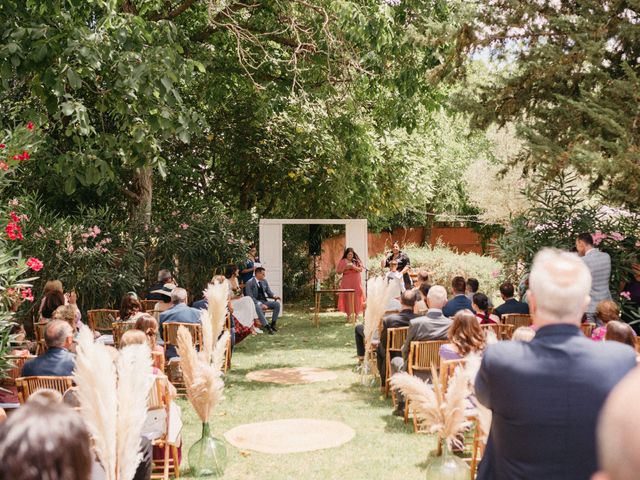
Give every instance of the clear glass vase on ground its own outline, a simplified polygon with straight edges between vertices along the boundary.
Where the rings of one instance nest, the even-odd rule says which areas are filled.
[[[192,445],[188,452],[188,460],[192,475],[197,478],[204,477],[223,477],[227,462],[227,454],[224,440],[219,439],[211,435],[209,423],[203,423],[202,428],[202,436],[197,442]]]
[[[442,440],[442,455],[438,456],[430,457],[427,462],[426,475],[426,480],[468,480],[470,477],[470,468],[463,459],[453,454],[446,441]]]

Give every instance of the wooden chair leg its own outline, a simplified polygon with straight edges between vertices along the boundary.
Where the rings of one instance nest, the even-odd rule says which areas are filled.
[[[180,478],[180,470],[179,459],[178,450],[177,446],[173,445],[171,445],[171,450],[173,459],[174,473],[174,477],[176,478]]]
[[[385,364],[386,368],[385,369],[385,398],[389,397],[390,390],[389,381],[390,365],[389,352],[387,352],[385,360]],[[393,394],[392,392],[392,396],[393,398]]]
[[[410,406],[410,404],[409,399],[405,399],[405,403],[404,418],[404,423],[407,424],[408,424],[408,414]]]
[[[169,461],[170,447],[168,443],[164,443],[164,457],[163,474],[163,478],[164,480],[168,480],[169,478]]]

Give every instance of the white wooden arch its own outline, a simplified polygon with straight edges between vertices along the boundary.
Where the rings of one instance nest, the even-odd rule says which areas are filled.
[[[261,219],[259,223],[259,259],[265,268],[270,287],[278,296],[283,297],[283,283],[282,226],[291,224],[302,225],[320,224],[329,225],[345,225],[346,246],[353,247],[367,268],[368,250],[368,224],[366,219]],[[365,273],[363,270],[362,279],[364,284]]]

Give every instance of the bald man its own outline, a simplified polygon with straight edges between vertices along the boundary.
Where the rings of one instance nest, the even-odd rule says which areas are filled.
[[[73,330],[67,321],[57,320],[50,321],[45,330],[45,342],[48,348],[44,354],[32,360],[26,362],[23,367],[21,374],[23,377],[30,376],[71,376],[75,366],[75,356],[68,351],[73,343]]]
[[[609,392],[637,363],[634,349],[618,342],[594,342],[583,335],[579,327],[583,315],[590,302],[591,275],[587,267],[576,254],[545,248],[535,256],[529,280],[529,302],[536,335],[532,342],[502,341],[487,347],[475,382],[476,398],[493,413],[487,448],[478,469],[477,480],[496,479],[586,480],[597,470],[595,433],[598,414]],[[634,411],[626,410],[630,417]]]
[[[634,480],[639,477],[640,467],[640,418],[634,413],[640,400],[640,369],[636,368],[630,373],[614,388],[606,402],[599,419],[597,432],[598,458],[601,470],[593,476],[591,480]]]

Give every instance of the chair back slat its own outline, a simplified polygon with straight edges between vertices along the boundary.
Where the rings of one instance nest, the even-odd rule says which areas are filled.
[[[114,346],[119,349],[121,339],[124,333],[128,330],[135,329],[135,322],[130,321],[122,322],[118,321],[112,323],[112,329]]]
[[[485,335],[489,331],[493,332],[498,340],[507,340],[511,339],[514,330],[514,326],[510,324],[484,324],[480,327],[485,331]]]
[[[170,401],[168,391],[168,379],[163,375],[158,375],[155,379],[150,391],[150,393],[147,404],[149,410],[161,408],[166,408]]]
[[[408,372],[412,374],[417,371],[431,371],[431,366],[434,365],[436,369],[439,369],[441,360],[439,353],[440,347],[449,342],[446,340],[434,340],[430,341],[417,341],[411,342],[410,353],[408,359]]]
[[[173,322],[167,322],[162,325],[163,338],[165,345],[170,345],[177,346],[177,333],[180,326],[186,327],[189,331],[191,333],[193,344],[198,349],[202,343],[202,332],[200,324]]]
[[[396,327],[387,329],[387,343],[389,352],[400,352],[403,345],[406,339],[409,327]]]
[[[140,300],[140,304],[141,304],[143,310],[147,311],[148,310],[153,310],[158,302],[158,300]]]
[[[635,344],[636,350],[639,354],[640,352],[640,337],[636,336],[635,339]]]
[[[579,326],[582,332],[586,337],[591,338],[592,333],[596,326],[596,324],[594,323],[583,323]]]
[[[531,326],[532,322],[531,316],[528,314],[504,314],[501,318],[503,324],[513,325],[514,330],[519,327],[524,326]]]
[[[34,331],[36,339],[36,355],[43,354],[47,349],[45,338],[45,332],[48,322],[38,322],[34,324]]]
[[[440,381],[444,392],[446,392],[450,380],[457,368],[464,368],[467,360],[464,358],[459,359],[449,360],[442,360],[440,366]]]
[[[112,332],[112,324],[116,322],[119,314],[119,310],[109,309],[97,309],[87,311],[88,319],[88,324],[92,331],[103,331]]]
[[[24,404],[31,394],[40,389],[52,389],[64,394],[67,390],[73,386],[73,377],[69,376],[35,376],[31,377],[20,377],[15,380],[18,393],[19,403]]]
[[[27,361],[36,357],[32,355],[26,355],[22,356],[18,355],[10,355],[6,357],[12,366],[6,373],[4,377],[0,379],[0,385],[9,386],[15,386],[15,380],[20,377],[20,374],[24,365],[26,361]]]

